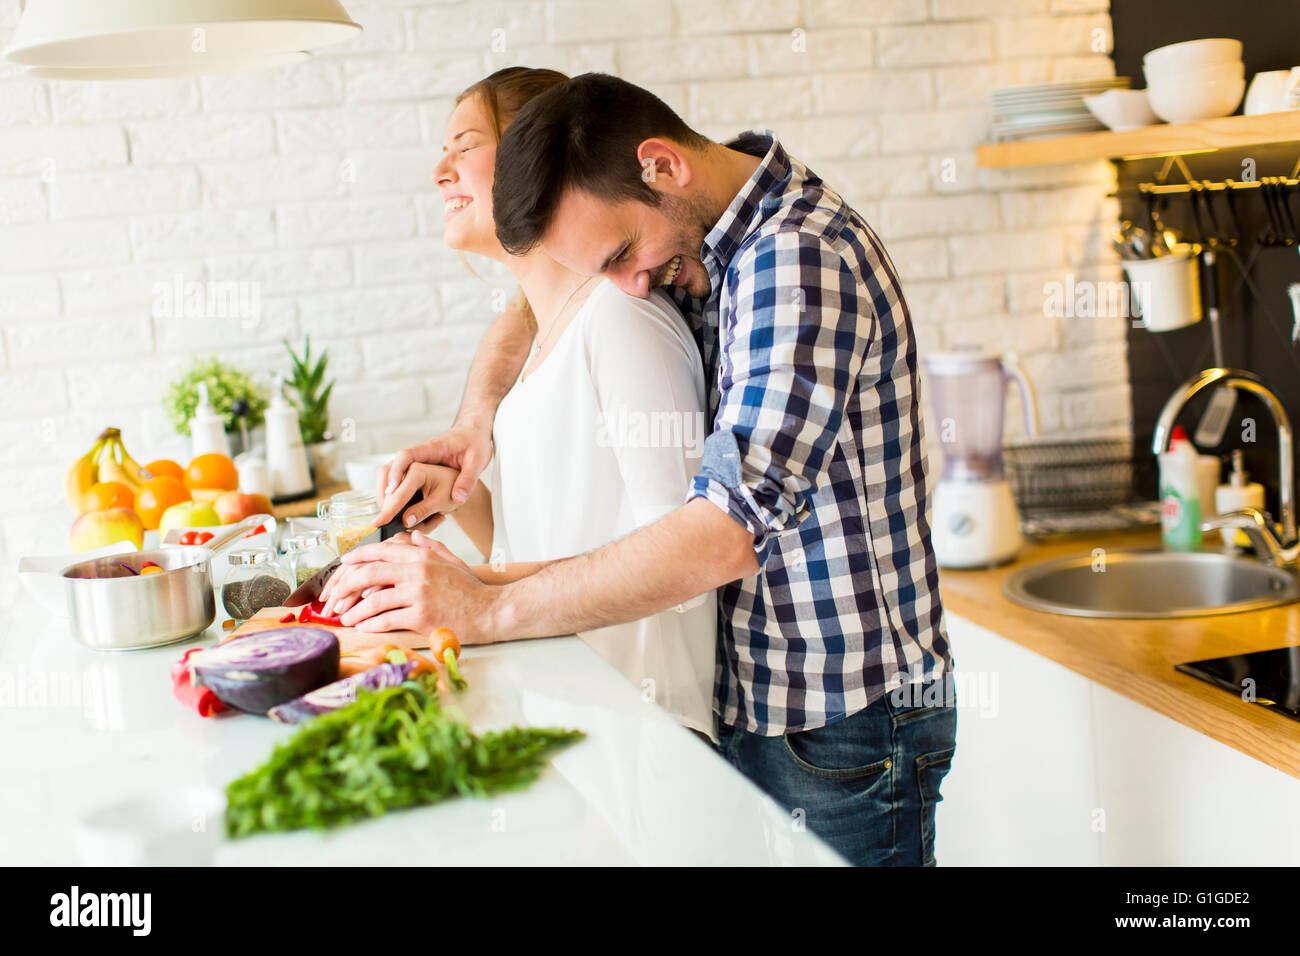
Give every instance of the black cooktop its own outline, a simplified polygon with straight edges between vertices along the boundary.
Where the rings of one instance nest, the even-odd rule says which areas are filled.
[[[1300,646],[1295,646],[1186,663],[1176,665],[1177,670],[1213,684],[1246,700],[1277,711],[1293,719],[1300,720]]]

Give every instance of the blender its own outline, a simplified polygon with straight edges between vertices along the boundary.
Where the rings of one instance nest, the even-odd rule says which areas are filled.
[[[1014,353],[999,354],[979,349],[930,354],[923,359],[944,459],[941,477],[933,492],[932,545],[940,567],[967,568],[999,564],[1015,557],[1023,543],[1017,509],[1008,480],[1004,478],[1002,452],[1004,402],[1007,382],[1014,379],[1019,385],[1027,435],[1032,437],[1040,433],[1035,391]]]

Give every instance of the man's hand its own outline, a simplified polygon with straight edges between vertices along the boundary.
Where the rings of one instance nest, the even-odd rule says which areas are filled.
[[[485,624],[496,588],[481,583],[470,571],[468,566],[441,544],[416,531],[379,544],[357,547],[343,556],[343,566],[330,578],[320,597],[326,608],[342,615],[342,623],[370,633],[406,629],[425,634],[439,627],[450,627],[464,644],[485,643],[491,639]]]
[[[459,473],[450,489],[450,498],[457,506],[467,501],[479,477],[492,456],[491,426],[483,427],[458,422],[449,430],[427,441],[403,450],[390,462],[379,469],[376,492],[380,513],[374,524],[381,525],[391,520],[411,497],[400,493],[412,464],[440,465]],[[429,507],[417,521],[439,509]],[[408,509],[407,518],[421,508]]]

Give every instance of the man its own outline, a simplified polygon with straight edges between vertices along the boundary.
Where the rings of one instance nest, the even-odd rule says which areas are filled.
[[[705,442],[702,465],[681,509],[595,552],[549,564],[526,578],[502,585],[484,584],[438,545],[388,544],[351,552],[324,597],[347,608],[344,621],[371,627],[451,627],[468,643],[569,633],[639,619],[718,587],[720,620],[715,699],[721,753],[855,864],[933,864],[934,810],[953,753],[956,717],[948,674],[952,667],[928,525],[927,477],[915,339],[894,268],[877,236],[849,206],[769,136],[749,134],[724,147],[700,136],[651,93],[607,75],[587,73],[538,96],[520,112],[499,144],[493,200],[498,238],[515,255],[539,246],[579,274],[603,275],[634,296],[670,284],[694,322],[712,392],[713,431]],[[488,458],[492,410],[522,367],[529,343],[513,313],[498,319],[480,349],[454,430],[398,456],[388,475],[394,490],[413,460],[461,467],[455,497],[467,492]],[[385,519],[407,498],[405,490],[386,499]],[[407,513],[408,524],[430,513],[418,507]]]

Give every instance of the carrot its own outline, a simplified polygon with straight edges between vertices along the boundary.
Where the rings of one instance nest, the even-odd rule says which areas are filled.
[[[468,685],[458,667],[458,658],[461,648],[458,640],[454,632],[447,628],[438,628],[430,634],[429,643],[430,649],[437,648],[436,656],[445,666],[453,685],[458,689],[462,689]]]

